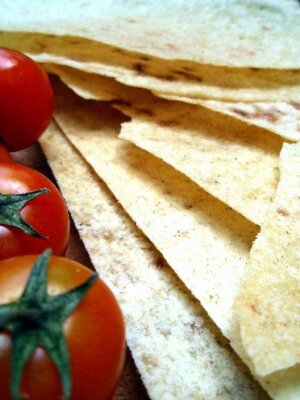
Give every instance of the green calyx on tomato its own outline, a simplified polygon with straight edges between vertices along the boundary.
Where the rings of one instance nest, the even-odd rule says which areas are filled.
[[[0,223],[0,260],[16,256],[30,254],[41,254],[46,248],[52,248],[54,255],[64,255],[68,245],[70,226],[70,221],[67,207],[61,194],[57,188],[46,176],[31,168],[15,163],[4,163],[0,165],[0,194],[18,195],[38,190],[42,188],[47,188],[49,192],[35,198],[30,201],[22,208],[20,213],[23,219],[42,235],[45,239],[29,235],[21,229]]]
[[[33,267],[24,290],[20,298],[15,302],[4,304],[0,306],[0,330],[7,330],[11,332],[12,342],[12,362],[11,395],[14,400],[18,400],[21,398],[20,387],[23,371],[26,363],[37,347],[43,347],[51,360],[55,363],[59,373],[63,390],[63,399],[69,399],[71,392],[71,381],[69,353],[63,330],[63,325],[65,321],[75,309],[85,296],[90,288],[97,278],[97,273],[93,274],[82,284],[64,293],[52,296],[48,295],[47,290],[47,270],[51,254],[51,250],[46,250],[36,261]]]
[[[3,224],[15,227],[20,229],[29,235],[40,238],[46,239],[46,237],[37,232],[34,228],[23,219],[20,213],[23,207],[31,200],[45,193],[49,193],[49,190],[47,188],[43,188],[31,192],[20,194],[0,194],[0,224]]]

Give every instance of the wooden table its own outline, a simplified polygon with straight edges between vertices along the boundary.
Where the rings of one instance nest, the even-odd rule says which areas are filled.
[[[126,356],[126,360],[122,376],[119,383],[116,393],[113,400],[150,400],[141,380],[132,358],[129,350],[127,348]],[[38,144],[37,144],[25,150],[14,154],[15,161],[31,167],[39,171],[48,177],[55,183],[55,179]],[[72,220],[71,223],[71,232],[70,241],[66,256],[83,264],[92,269],[93,269],[93,266],[86,250],[81,240]]]

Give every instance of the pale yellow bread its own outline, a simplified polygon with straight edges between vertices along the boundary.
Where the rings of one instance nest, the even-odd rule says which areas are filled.
[[[263,376],[292,367],[300,363],[299,347],[300,329],[299,325],[300,269],[300,255],[299,251],[300,229],[300,143],[291,145],[285,144],[282,151],[280,161],[280,179],[274,201],[270,210],[265,219],[260,232],[251,249],[245,280],[238,298],[236,302],[243,345],[252,362],[257,374]]]
[[[4,0],[1,5],[0,24],[2,30],[48,33],[63,36],[78,36],[114,46],[126,51],[133,51],[175,61],[180,59],[200,63],[235,67],[284,68],[300,68],[300,31],[299,22],[300,14],[299,3],[294,0],[195,0],[191,1],[179,0],[150,1],[130,0],[101,1],[97,0],[63,0],[42,1],[38,0],[16,0],[12,1]]]
[[[274,195],[278,179],[278,159],[283,140],[263,129],[258,129],[228,116],[208,110],[202,107],[176,102],[170,102],[157,98],[146,91],[123,86],[114,81],[108,81],[104,78],[97,75],[89,75],[75,72],[69,69],[51,65],[46,65],[47,70],[57,73],[80,97],[114,101],[114,106],[120,109],[125,113],[132,117],[132,121],[123,125],[121,133],[121,137],[152,153],[167,162],[190,178],[201,187],[255,223],[261,224]]]
[[[10,47],[26,53],[36,61],[42,63],[53,63],[68,66],[84,71],[114,78],[127,86],[131,86],[148,89],[166,96],[178,96],[199,100],[211,99],[237,102],[274,101],[293,102],[300,102],[300,69],[286,70],[270,69],[232,68],[199,64],[189,61],[174,60],[170,61],[130,52],[75,36],[60,36],[0,31],[0,45],[4,47]]]
[[[192,104],[197,104],[218,112],[232,116],[245,122],[248,124],[264,128],[283,137],[285,139],[289,141],[299,141],[300,137],[300,102],[254,102],[248,103],[198,99],[171,95],[165,95],[164,93],[154,92],[157,96],[174,101],[180,101]]]
[[[63,87],[57,88],[58,107],[56,113],[56,118],[66,135],[105,182],[129,214],[162,254],[175,272],[198,299],[225,336],[229,338],[233,347],[254,372],[249,358],[241,345],[236,318],[232,306],[245,273],[245,267],[251,245],[258,231],[256,227],[231,209],[209,195],[168,165],[118,138],[119,126],[112,122],[109,110],[96,102],[86,102],[66,91]],[[284,374],[276,373],[266,378],[257,378],[275,400],[294,400],[300,397],[300,388],[297,372],[287,370]]]
[[[41,145],[65,198],[77,228],[94,265],[100,276],[111,287],[121,306],[126,322],[126,337],[134,359],[150,396],[154,400],[168,399],[189,400],[223,400],[266,399],[265,395],[251,378],[241,363],[233,353],[199,304],[185,288],[165,262],[159,252],[152,246],[126,214],[105,186],[65,138],[55,125],[51,125],[40,141]],[[113,124],[119,124],[121,119],[114,119]]]

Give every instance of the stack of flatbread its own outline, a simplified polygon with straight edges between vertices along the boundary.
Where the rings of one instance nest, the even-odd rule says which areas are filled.
[[[77,0],[54,1],[2,0],[0,15],[0,46],[15,48],[28,54],[54,76],[53,83],[56,99],[54,121],[40,142],[65,198],[82,239],[99,274],[111,287],[121,305],[126,321],[128,344],[150,397],[155,400],[252,400],[272,398],[278,400],[300,400],[300,146],[297,142],[300,138],[300,5],[298,0],[213,0],[117,1]]]

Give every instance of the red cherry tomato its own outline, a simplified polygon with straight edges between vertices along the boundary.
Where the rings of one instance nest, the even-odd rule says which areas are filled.
[[[18,255],[40,253],[47,248],[52,248],[55,255],[64,255],[68,245],[70,225],[68,211],[63,198],[59,191],[50,180],[40,173],[28,167],[15,163],[10,164],[0,164],[0,194],[18,194],[30,192],[39,189],[45,188],[49,189],[49,193],[45,193],[31,200],[22,208],[21,213],[22,218],[36,230],[41,235],[48,238],[41,238],[32,236],[15,227],[0,223],[0,260]]]
[[[13,160],[10,154],[3,145],[0,144],[0,163],[8,163],[13,162]]]
[[[40,136],[47,127],[51,119],[53,111],[53,92],[47,76],[40,66],[28,57],[17,51],[5,48],[0,48],[0,134],[5,145],[9,151],[15,151],[20,150],[34,143]]]
[[[102,281],[97,279],[75,310],[67,319],[64,324],[64,331],[70,356],[72,389],[71,400],[111,400],[121,372],[124,360],[124,325],[122,315],[116,300],[109,288]],[[25,366],[21,386],[21,391],[25,398],[32,400],[58,400],[62,398],[62,386],[56,367],[43,349],[39,348],[33,354]],[[8,303],[19,298],[23,290],[34,262],[38,256],[24,256],[2,261],[0,265],[0,304]],[[60,257],[52,257],[49,265],[48,276],[48,294],[51,295],[65,292],[87,280],[92,272],[76,262]],[[0,332],[0,400],[11,400],[9,393],[11,366],[11,340],[8,332]]]

